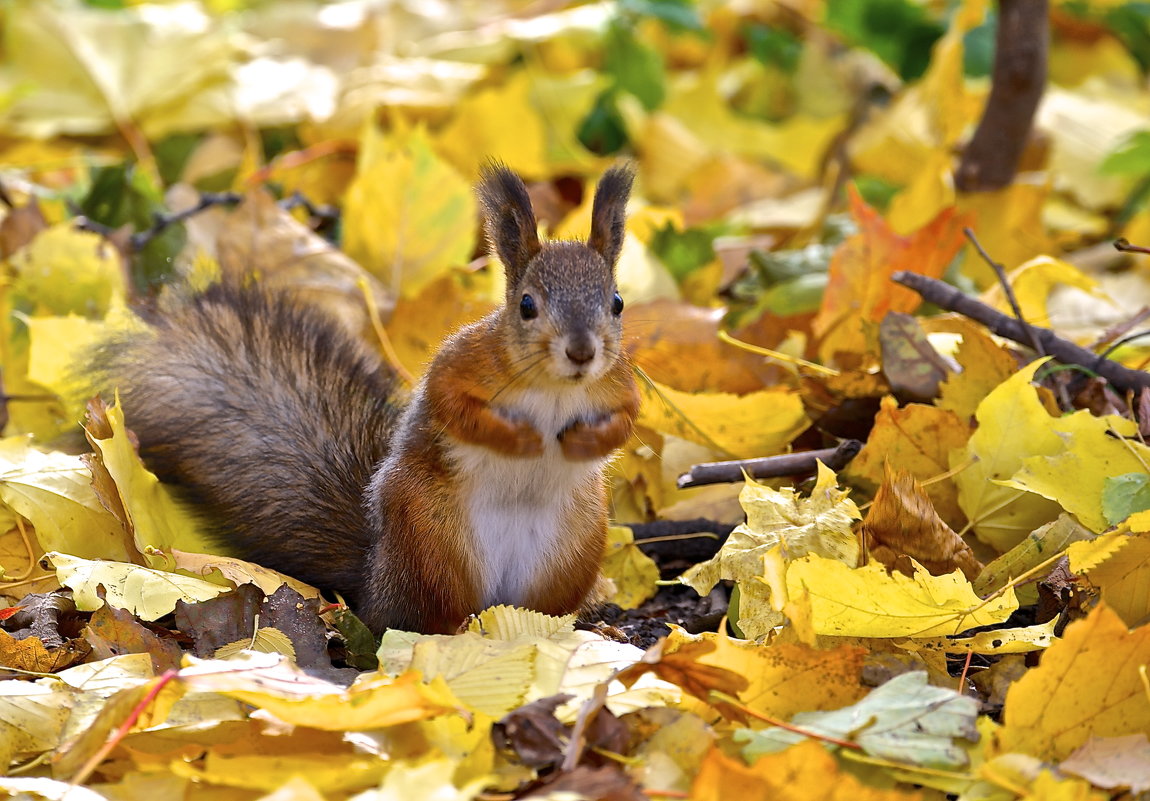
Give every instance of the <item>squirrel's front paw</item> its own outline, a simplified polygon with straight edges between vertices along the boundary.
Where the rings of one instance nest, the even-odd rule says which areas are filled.
[[[558,437],[564,457],[569,461],[586,461],[603,457],[610,453],[613,447],[606,444],[603,440],[602,425],[595,425],[580,421],[576,421],[570,424],[559,433]]]
[[[511,456],[527,457],[540,455],[543,451],[543,438],[532,424],[526,421],[517,421],[510,424],[511,436],[506,443],[506,452]]]

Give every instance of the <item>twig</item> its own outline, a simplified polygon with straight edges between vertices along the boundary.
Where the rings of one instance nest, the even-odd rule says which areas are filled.
[[[1121,391],[1150,388],[1150,373],[1133,370],[1061,338],[1049,329],[1023,323],[997,311],[941,281],[906,271],[898,271],[892,275],[892,280],[915,291],[925,299],[947,310],[961,314],[983,324],[994,333],[1027,346],[1032,336],[1036,337],[1047,354],[1064,363],[1082,366],[1104,378]]]
[[[206,192],[201,194],[199,202],[193,207],[178,212],[168,213],[157,213],[153,215],[153,224],[149,228],[134,234],[129,238],[129,244],[132,251],[137,252],[141,250],[170,226],[184,221],[214,206],[237,205],[242,201],[243,195],[236,192],[226,192],[214,193]]]
[[[1040,357],[1048,355],[1032,329],[1028,327],[1012,287],[1007,277],[1004,266],[990,257],[977,238],[971,228],[966,227],[962,230],[983,259],[994,271],[1016,319],[1025,326],[1030,340],[1030,345]],[[1065,385],[1055,380],[1054,385],[1059,396],[1059,400],[1063,409],[1072,409],[1072,403]]]
[[[773,478],[814,472],[817,468],[816,461],[820,460],[833,470],[837,471],[846,465],[861,449],[862,443],[856,440],[844,440],[837,447],[797,453],[751,459],[705,463],[694,465],[677,479],[677,485],[680,489],[717,483],[729,483],[742,481],[744,472],[754,478]]]
[[[1150,249],[1142,246],[1134,245],[1124,238],[1120,238],[1114,242],[1114,246],[1118,251],[1123,252],[1146,254],[1150,254]]]

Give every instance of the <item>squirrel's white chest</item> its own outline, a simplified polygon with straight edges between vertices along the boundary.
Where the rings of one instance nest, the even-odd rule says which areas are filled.
[[[459,443],[450,445],[451,455],[462,475],[468,476],[463,501],[480,565],[476,566],[481,585],[482,605],[521,604],[545,566],[563,549],[564,519],[573,507],[593,501],[580,496],[587,491],[588,477],[601,472],[606,459],[578,462],[565,460],[557,434],[574,419],[594,416],[594,410],[581,392],[568,391],[563,393],[523,393],[509,412],[532,421],[544,439],[544,450],[540,456],[523,458],[504,456],[484,447]]]

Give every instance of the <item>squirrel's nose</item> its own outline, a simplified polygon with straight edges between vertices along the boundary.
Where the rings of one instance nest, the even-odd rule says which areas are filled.
[[[565,352],[569,360],[577,366],[584,366],[593,360],[596,354],[596,347],[594,342],[589,339],[581,339],[570,342],[567,346]]]

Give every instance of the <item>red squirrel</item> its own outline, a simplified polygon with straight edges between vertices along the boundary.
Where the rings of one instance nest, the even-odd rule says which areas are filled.
[[[467,616],[495,603],[520,605],[553,615],[575,612],[591,599],[605,545],[607,501],[603,472],[610,455],[631,436],[640,396],[621,341],[623,303],[614,280],[633,174],[621,166],[607,171],[596,187],[588,241],[542,241],[524,182],[505,167],[485,169],[478,189],[490,251],[505,265],[505,305],[447,338],[402,410],[395,399],[396,378],[391,370],[325,314],[269,290],[220,284],[171,308],[146,315],[148,331],[118,334],[101,345],[86,361],[105,391],[118,386],[128,425],[136,432],[144,462],[202,516],[219,542],[237,555],[342,594],[373,632],[396,628],[430,633],[454,633]]]

